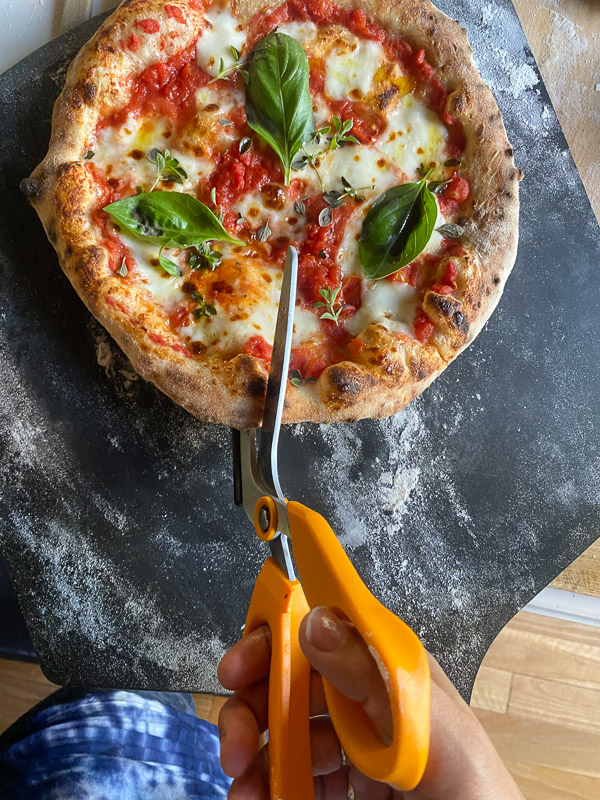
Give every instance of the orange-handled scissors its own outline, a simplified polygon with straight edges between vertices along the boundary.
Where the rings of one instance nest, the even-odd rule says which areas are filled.
[[[310,800],[314,798],[309,735],[309,698],[310,666],[301,651],[298,640],[299,625],[311,606],[326,606],[353,623],[377,661],[390,698],[394,728],[393,742],[385,744],[360,703],[350,700],[324,680],[325,693],[332,722],[348,759],[366,775],[405,791],[413,789],[421,779],[428,756],[430,681],[426,652],[414,632],[372,595],[360,578],[324,517],[296,501],[286,501],[278,480],[277,449],[289,368],[297,276],[297,253],[291,246],[287,254],[261,430],[234,431],[233,443],[235,502],[243,506],[260,539],[269,543],[271,553],[257,578],[246,621],[245,634],[266,623],[271,627],[272,643],[268,706],[270,782],[271,800]],[[290,554],[289,539],[292,547],[302,584],[296,580]]]

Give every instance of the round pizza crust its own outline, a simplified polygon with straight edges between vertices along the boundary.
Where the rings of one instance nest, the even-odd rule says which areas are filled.
[[[429,62],[450,94],[446,110],[463,125],[466,138],[461,174],[469,181],[471,193],[464,223],[467,255],[462,257],[456,292],[451,296],[426,292],[422,308],[436,328],[426,345],[406,335],[390,334],[382,325],[372,324],[359,335],[365,346],[356,360],[329,365],[316,382],[300,386],[288,385],[284,422],[332,422],[385,417],[398,412],[420,394],[477,335],[496,306],[515,260],[518,240],[518,182],[522,176],[515,163],[496,101],[476,71],[465,30],[426,0],[361,0],[360,7],[371,18],[418,49],[424,48]],[[105,22],[75,58],[68,71],[65,86],[55,105],[48,154],[28,179],[22,181],[22,189],[37,211],[64,270],[83,302],[127,354],[137,372],[201,420],[225,424],[241,429],[259,425],[268,372],[264,362],[246,353],[220,363],[186,355],[152,340],[153,315],[149,312],[136,325],[116,305],[105,302],[108,295],[118,292],[119,277],[110,272],[100,230],[91,223],[90,211],[96,201],[96,190],[82,159],[86,143],[100,119],[119,110],[129,101],[131,79],[159,59],[149,37],[144,37],[135,53],[118,45],[135,31],[135,22],[150,17],[160,20],[161,30],[172,33],[161,55],[168,58],[191,46],[198,37],[203,18],[202,4],[196,0],[170,0],[171,14],[167,14],[163,0],[126,0]],[[257,0],[234,1],[232,7],[245,23],[259,11],[271,11],[281,4]],[[336,0],[340,8],[356,8],[354,0]],[[183,13],[173,15],[174,5]]]

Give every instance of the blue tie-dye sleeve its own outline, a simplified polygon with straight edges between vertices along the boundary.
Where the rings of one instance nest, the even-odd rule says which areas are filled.
[[[221,770],[219,762],[219,741],[215,726],[182,711],[136,693],[115,691],[111,692],[86,693],[72,701],[35,709],[0,738],[0,800],[138,800],[203,800],[225,798],[231,782]]]

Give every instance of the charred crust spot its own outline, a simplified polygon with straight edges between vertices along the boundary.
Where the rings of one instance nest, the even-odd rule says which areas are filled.
[[[456,302],[444,295],[439,295],[432,292],[429,296],[429,301],[435,310],[446,319],[452,328],[466,334],[469,330],[469,326],[465,316],[457,306]]]
[[[369,380],[361,373],[338,366],[332,366],[328,371],[328,378],[336,394],[354,397],[359,394],[369,385],[374,385],[375,381],[371,375]]]
[[[376,99],[378,105],[381,110],[385,110],[391,101],[399,91],[396,86],[391,86],[383,91],[381,94],[377,95]]]
[[[247,394],[257,398],[263,398],[266,392],[267,382],[263,376],[258,375],[254,375],[246,381],[245,387]]]
[[[428,377],[428,372],[422,368],[419,368],[416,373],[416,377],[418,381],[421,381]]]
[[[499,276],[494,276],[493,280],[493,284],[497,286],[499,283],[500,285],[501,280]]]
[[[97,92],[97,88],[95,84],[91,81],[87,81],[83,86],[83,96],[85,101],[88,105],[92,105],[95,99]]]
[[[454,322],[456,328],[465,334],[469,331],[469,326],[467,320],[465,316],[461,311],[457,310],[454,314],[452,318]]]
[[[513,157],[514,153],[514,151],[512,147],[509,147],[505,149],[505,154],[509,157]]]
[[[244,396],[250,396],[261,399],[263,398],[266,392],[267,380],[265,376],[261,374],[259,363],[256,358],[247,354],[241,354],[235,358],[236,374],[239,381],[240,393]]]
[[[38,193],[40,188],[40,184],[37,180],[30,178],[25,178],[19,183],[20,190],[27,198],[31,198],[35,197]]]
[[[57,235],[55,227],[52,224],[48,229],[47,234],[48,238],[51,243],[55,244],[57,240]]]
[[[504,190],[503,195],[508,198],[512,198],[513,195],[511,191],[509,190]]]

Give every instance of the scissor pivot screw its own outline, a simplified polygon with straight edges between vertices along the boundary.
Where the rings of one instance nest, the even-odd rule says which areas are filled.
[[[266,533],[269,529],[270,525],[270,512],[267,506],[264,505],[260,508],[258,518],[260,527],[262,531]]]

